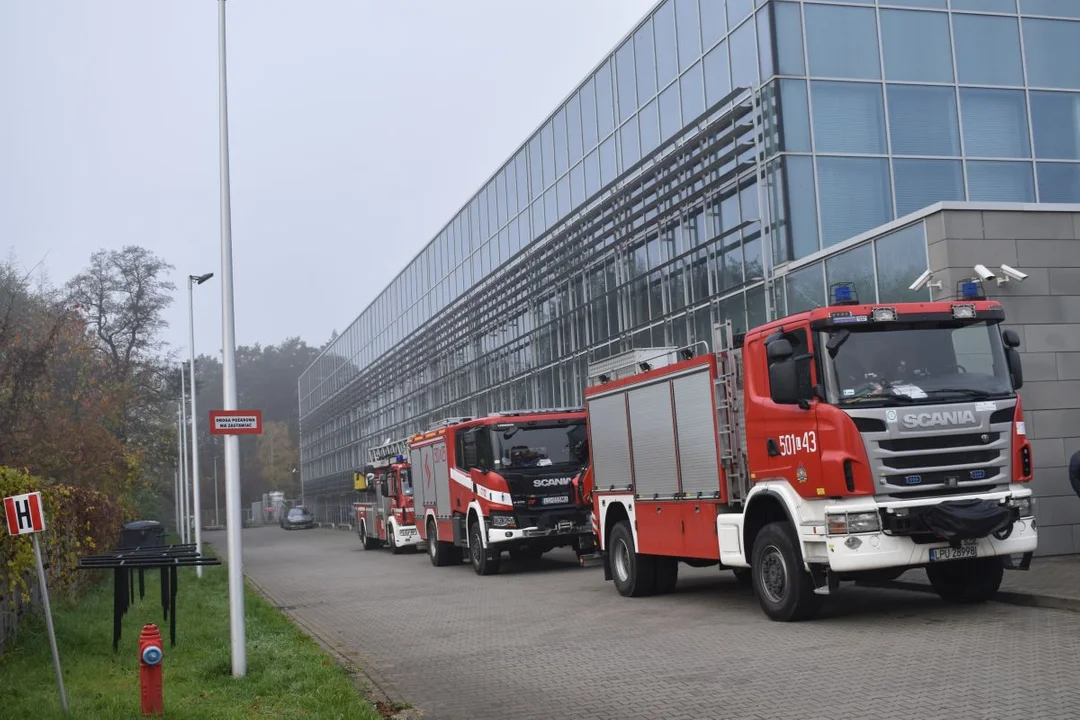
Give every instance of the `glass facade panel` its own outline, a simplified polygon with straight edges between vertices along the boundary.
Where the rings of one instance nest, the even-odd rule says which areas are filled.
[[[1035,202],[1035,194],[1031,162],[985,161],[968,161],[967,166],[968,190],[968,199],[974,201],[1013,202]]]
[[[660,130],[658,143],[670,139],[683,125],[682,121],[679,91],[679,84],[675,83],[662,92],[659,98]]]
[[[853,283],[859,300],[863,302],[872,302],[876,300],[873,252],[872,245],[868,243],[833,256],[825,261],[826,283],[826,298],[834,285],[840,283]]]
[[[928,288],[918,291],[913,291],[908,288],[928,268],[925,230],[922,221],[893,232],[874,241],[878,290],[878,302],[885,303],[914,302],[926,301],[930,299],[930,292]]]
[[[632,39],[624,43],[616,53],[615,58],[615,71],[617,86],[617,95],[618,117],[620,123],[630,117],[637,109],[637,87],[634,57],[634,44]]]
[[[888,160],[873,158],[847,158],[818,156],[817,163],[822,240],[824,247],[840,242],[893,219],[891,186],[889,178]]]
[[[656,64],[654,51],[653,24],[650,19],[634,34],[634,48],[637,85],[637,96],[638,106],[643,105],[657,93]]]
[[[732,89],[727,45],[724,41],[708,53],[704,59],[705,88],[706,96],[706,106],[712,106],[730,93]]]
[[[1043,203],[1080,203],[1080,164],[1068,163],[1037,163],[1039,201]]]
[[[1016,13],[1016,0],[951,0],[951,8],[955,11],[974,11],[983,12]]]
[[[824,306],[826,302],[826,294],[822,264],[818,262],[795,271],[788,275],[785,279],[787,313],[792,314]]]
[[[1006,85],[1022,86],[1024,82],[1020,45],[1019,25],[1016,18],[981,15],[956,14],[952,17],[958,81],[965,84]]]
[[[626,169],[639,161],[641,157],[638,117],[634,116],[619,129],[622,168]]]
[[[877,84],[824,81],[811,81],[811,99],[815,146],[818,152],[828,152],[882,154],[886,153],[885,125],[881,86]]]
[[[1080,18],[1080,6],[1073,0],[1020,0],[1020,12],[1026,15],[1043,15],[1047,16]]]
[[[676,34],[674,0],[669,0],[657,10],[653,18],[654,43],[655,47],[657,87],[662,89],[675,79],[679,72],[679,61],[676,42]]]
[[[1030,158],[1030,137],[1028,131],[1026,102],[1024,91],[962,88],[960,92],[965,156],[974,157]]]
[[[876,12],[871,8],[862,8],[809,4],[803,7],[810,76],[832,78],[880,79],[880,62],[878,45]]]
[[[1080,159],[1080,93],[1052,92],[1032,91],[1030,95],[1035,154],[1036,158],[1059,159]]]
[[[813,160],[808,156],[787,156],[784,160],[784,169],[787,181],[786,216],[789,222],[793,259],[799,259],[818,251],[820,247],[818,231],[818,217]]]
[[[701,34],[700,21],[698,13],[698,0],[674,0],[674,6],[678,46],[679,70],[684,70],[697,61],[701,54]]]
[[[595,76],[595,86],[598,132],[600,140],[605,138],[614,130],[614,101],[612,71],[612,65],[610,61],[604,64],[597,72]]]
[[[657,103],[654,99],[642,109],[638,117],[641,155],[645,156],[651,153],[660,143],[660,130]]]
[[[885,76],[886,80],[929,82],[952,82],[953,78],[951,46],[948,15],[943,13],[882,9],[880,13],[881,32],[884,58]]]
[[[809,152],[811,148],[810,121],[806,90],[806,82],[802,80],[782,79],[779,81],[780,93],[780,104],[783,121],[781,125],[783,150],[791,152]]]
[[[805,75],[805,67],[802,31],[801,6],[796,3],[773,3],[776,38],[775,43],[778,56],[778,64],[777,73],[788,75]]]
[[[952,87],[889,84],[887,90],[890,134],[892,153],[898,155],[925,155],[960,156],[960,143],[955,91]]]
[[[708,0],[700,0],[699,6],[700,10],[701,30],[703,49],[707,50],[727,34],[727,25],[725,9],[725,3]]]
[[[1024,19],[1023,30],[1028,82],[1033,87],[1068,89],[1080,89],[1080,22],[1059,20]]]
[[[701,61],[686,71],[680,79],[679,85],[681,93],[682,116],[687,124],[700,116],[705,110],[704,83]]]
[[[730,34],[729,41],[731,56],[731,68],[733,88],[752,88],[757,86],[758,76],[758,57],[756,47],[755,25],[752,18]]]
[[[893,164],[894,182],[896,198],[896,213],[899,218],[940,201],[961,201],[965,198],[962,163],[957,160],[894,159]]]

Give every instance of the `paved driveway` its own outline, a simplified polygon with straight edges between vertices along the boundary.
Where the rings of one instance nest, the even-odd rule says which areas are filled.
[[[267,527],[244,531],[245,572],[308,627],[359,665],[374,672],[432,720],[537,719],[783,719],[801,720],[912,719],[1075,720],[1080,708],[1080,614],[991,603],[975,607],[953,608],[924,593],[849,588],[832,598],[819,621],[785,625],[766,620],[751,592],[737,585],[729,572],[681,567],[677,592],[666,597],[630,599],[620,597],[598,568],[580,569],[569,552],[555,551],[528,570],[504,559],[502,574],[480,578],[468,566],[433,568],[424,554],[392,556],[386,551],[364,552],[354,533],[320,530],[293,532]],[[224,552],[223,533],[206,534]]]

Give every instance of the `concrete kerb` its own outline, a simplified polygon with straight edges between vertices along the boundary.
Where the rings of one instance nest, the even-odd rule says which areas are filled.
[[[381,704],[388,706],[408,704],[407,700],[395,689],[391,682],[376,671],[370,662],[363,662],[335,646],[299,617],[289,611],[288,607],[277,599],[261,585],[249,577],[245,576],[246,582],[257,592],[313,639],[347,672],[359,677],[364,692],[373,705]],[[402,720],[409,720],[422,717],[422,712],[410,707],[393,716]]]
[[[992,601],[1019,606],[1061,610],[1080,613],[1080,598],[1068,598],[1042,594],[1026,593],[998,590]],[[856,583],[861,586],[914,591],[928,593],[934,593],[933,588],[926,584],[916,582],[896,581],[891,581],[882,583]]]

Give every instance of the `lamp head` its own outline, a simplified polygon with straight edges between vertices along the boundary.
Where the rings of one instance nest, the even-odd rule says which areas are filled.
[[[197,285],[200,285],[212,278],[215,275],[212,272],[201,275],[190,275],[189,280]]]

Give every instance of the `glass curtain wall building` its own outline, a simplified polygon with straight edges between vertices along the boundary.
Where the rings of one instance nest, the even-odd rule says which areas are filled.
[[[729,319],[739,329],[825,302],[827,282],[854,281],[861,298],[896,302],[930,297],[906,288],[928,266],[922,223],[896,223],[895,232],[861,243],[850,239],[940,200],[1080,202],[1080,1],[1053,0],[664,0],[620,43],[299,379],[302,474],[306,496],[347,499],[368,447],[424,428],[438,418],[516,409],[580,404],[588,363],[634,347],[683,345],[711,338],[711,323]]]

